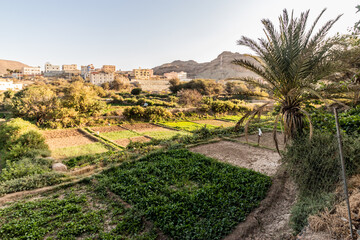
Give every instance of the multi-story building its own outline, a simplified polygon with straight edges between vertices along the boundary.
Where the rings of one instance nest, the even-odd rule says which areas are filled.
[[[62,65],[62,70],[65,71],[74,71],[79,70],[77,68],[77,64],[73,64],[69,65]]]
[[[13,91],[21,90],[23,86],[23,84],[14,84],[13,81],[0,81],[0,91],[15,90]]]
[[[140,69],[134,69],[133,71],[133,75],[135,79],[142,80],[150,80],[153,76],[153,70],[151,69],[144,69],[138,68]]]
[[[23,75],[39,75],[41,74],[41,70],[39,65],[38,67],[23,67],[22,70]]]
[[[114,73],[109,73],[101,72],[95,71],[97,72],[91,72],[90,75],[90,83],[97,85],[100,85],[107,82],[111,82],[114,81]]]
[[[174,72],[164,73],[164,75],[168,80],[176,78],[180,80],[186,80],[187,78],[187,73],[183,71],[179,72],[176,72],[172,71]]]
[[[114,73],[116,70],[116,66],[114,65],[103,65],[102,70],[103,72],[108,73]]]
[[[60,68],[60,66],[58,65],[53,65],[49,63],[46,63],[45,65],[44,72],[46,73],[53,72],[57,72],[61,71]]]
[[[90,73],[94,71],[95,71],[95,69],[93,65],[94,64],[92,64],[85,66],[81,66],[81,76],[85,79],[89,77],[90,77]]]

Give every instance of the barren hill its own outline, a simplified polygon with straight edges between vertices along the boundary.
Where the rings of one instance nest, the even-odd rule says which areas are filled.
[[[256,76],[255,74],[242,67],[235,65],[230,62],[236,59],[249,59],[247,60],[252,61],[251,57],[238,53],[233,53],[228,51],[224,51],[215,59],[210,62],[201,63],[191,60],[187,61],[183,61],[177,60],[171,63],[167,63],[157,67],[153,68],[154,74],[161,75],[167,72],[175,71],[176,72],[184,71],[188,73],[188,78],[201,78],[216,79],[218,80],[233,77]]]
[[[14,70],[21,70],[23,66],[24,67],[28,67],[29,66],[20,62],[9,60],[1,60],[0,58],[0,74],[5,74],[7,73],[7,69]]]

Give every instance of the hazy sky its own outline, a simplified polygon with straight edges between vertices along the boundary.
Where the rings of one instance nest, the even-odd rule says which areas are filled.
[[[58,65],[75,63],[79,65],[86,65],[91,63],[98,67],[104,64],[111,64],[116,65],[117,69],[128,70],[139,67],[149,68],[175,60],[194,60],[200,62],[210,61],[223,51],[228,51],[245,53],[250,51],[235,44],[242,35],[253,38],[264,37],[260,20],[267,17],[277,25],[277,20],[283,9],[294,10],[297,17],[302,11],[310,9],[310,23],[320,12],[323,8],[327,8],[321,23],[343,13],[343,17],[336,23],[331,33],[346,33],[348,28],[353,26],[360,18],[360,13],[356,14],[355,6],[360,3],[353,0],[295,0],[153,0],[0,0],[0,27],[1,31],[0,44],[0,59],[15,60],[30,65],[43,67],[44,63],[48,61]]]

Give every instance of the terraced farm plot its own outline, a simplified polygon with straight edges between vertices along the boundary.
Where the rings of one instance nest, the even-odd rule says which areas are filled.
[[[158,130],[163,128],[157,126],[153,124],[147,123],[136,123],[134,124],[126,124],[120,125],[123,127],[130,130],[137,132],[157,131]]]
[[[194,122],[204,125],[218,127],[231,127],[235,126],[235,123],[231,122],[229,122],[218,120],[196,120],[198,121],[194,121]]]
[[[162,140],[169,139],[177,135],[189,135],[190,133],[182,131],[176,131],[168,129],[165,129],[166,130],[152,131],[146,132],[142,132],[143,134],[152,138]],[[161,128],[163,129],[165,128]]]
[[[105,137],[111,140],[115,140],[131,138],[134,137],[141,136],[141,135],[132,131],[124,130],[120,131],[106,132],[100,133],[100,135]]]
[[[74,157],[99,153],[107,152],[108,150],[104,145],[98,142],[94,142],[92,143],[83,145],[73,146],[63,148],[59,148],[52,150],[51,156],[54,158],[59,159]]]
[[[86,183],[65,189],[49,194],[44,194],[36,196],[36,200],[23,201],[11,204],[0,209],[0,239],[108,239],[147,239],[149,240],[157,238],[157,231],[155,227],[149,225],[140,214],[125,204],[113,194],[107,192],[105,188],[101,188],[91,183]]]
[[[176,135],[180,134],[181,135],[186,135],[189,133],[181,131],[177,131],[162,127],[153,124],[145,123],[137,123],[135,124],[129,124],[121,125],[124,127],[128,129],[130,129],[140,134],[148,136],[155,139],[169,139]]]
[[[125,163],[108,171],[102,175],[98,176],[99,185],[107,186],[109,190],[134,207],[144,213],[145,217],[157,227],[166,235],[173,239],[221,239],[230,232],[239,222],[244,221],[246,217],[259,203],[265,197],[271,182],[270,178],[262,174],[246,169],[236,167],[229,164],[222,163],[199,154],[195,154],[183,149],[154,153],[137,161]]]
[[[205,124],[201,124],[193,122],[183,121],[181,122],[165,122],[160,124],[162,125],[176,129],[181,130],[192,132],[193,131],[200,129],[205,126]],[[211,129],[218,128],[216,127],[211,125],[207,125],[206,127]]]
[[[68,130],[54,130],[44,131],[42,132],[46,140],[46,142],[49,146],[50,150],[54,150],[59,148],[63,148],[73,146],[85,145],[86,144],[94,143],[96,141],[93,139],[89,138],[78,130],[76,129],[72,129]]]
[[[150,140],[150,139],[144,136],[135,136],[137,137],[126,138],[114,140],[115,143],[123,147],[125,147],[131,142],[129,141],[136,142],[149,142]]]
[[[91,130],[95,131],[93,132],[105,133],[109,132],[124,131],[125,129],[119,126],[113,125],[115,126],[111,126],[95,127],[91,127]]]
[[[109,150],[105,146],[100,143],[96,142],[96,140],[88,137],[78,130],[76,129],[66,129],[62,130],[51,130],[42,132],[46,140],[45,141],[49,146],[52,153],[51,155],[53,158],[60,159],[70,157],[74,157],[78,156],[104,152]]]

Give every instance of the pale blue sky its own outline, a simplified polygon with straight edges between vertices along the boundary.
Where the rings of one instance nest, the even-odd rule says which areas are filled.
[[[200,62],[210,61],[223,51],[246,53],[248,49],[236,45],[236,41],[243,35],[253,38],[263,37],[261,19],[268,18],[277,24],[277,18],[285,7],[289,10],[295,9],[295,16],[310,8],[310,20],[314,19],[324,7],[328,9],[322,18],[322,22],[334,18],[339,14],[345,13],[332,30],[332,35],[337,32],[346,33],[348,27],[352,27],[360,17],[360,13],[356,14],[355,6],[360,3],[352,0],[337,1],[333,0],[270,0],[137,0],[0,0],[0,29],[1,33],[0,42],[0,59],[15,60],[30,65],[43,67],[44,63],[48,61],[55,65],[70,64],[86,65],[91,63],[98,67],[104,64],[111,64],[116,65],[117,69],[128,70],[139,67],[149,68],[175,60],[194,60]]]

